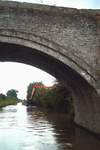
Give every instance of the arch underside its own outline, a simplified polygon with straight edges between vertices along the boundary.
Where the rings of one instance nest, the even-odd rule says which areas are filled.
[[[21,46],[24,46],[28,48],[34,49],[41,53],[46,54],[52,57],[56,60],[57,60],[62,63],[68,66],[74,70],[84,78],[91,84],[92,82],[92,86],[96,87],[95,86],[95,81],[98,80],[99,77],[92,74],[91,73],[91,69],[93,73],[94,71],[95,73],[95,68],[93,68],[86,62],[81,58],[77,56],[77,52],[72,48],[74,46],[66,47],[68,48],[63,47],[60,45],[42,37],[29,33],[23,32],[19,32],[13,29],[14,30],[8,29],[0,29],[0,42],[5,43],[13,44]]]
[[[13,44],[1,42],[0,45],[0,61],[10,61],[19,62],[31,65],[39,68],[49,73],[60,80],[65,80],[67,78],[72,81],[74,82],[76,76],[76,79],[79,78],[83,80],[87,83],[87,81],[75,71],[68,66],[62,62],[51,56],[45,53],[38,51],[35,49],[20,45]]]
[[[99,129],[100,121],[100,116],[99,118],[100,111],[99,107],[100,105],[98,102],[98,96],[94,88],[89,83],[86,79],[81,76],[78,71],[80,70],[84,72],[86,70],[77,65],[73,59],[68,56],[69,57],[64,57],[64,55],[58,52],[57,51],[58,46],[51,42],[52,43],[48,43],[43,39],[38,39],[39,37],[31,41],[26,40],[21,37],[19,38],[15,36],[13,37],[12,37],[8,35],[7,37],[7,32],[6,36],[0,35],[0,61],[12,61],[19,62],[35,66],[49,73],[54,76],[60,80],[63,80],[72,93],[74,99],[75,115],[75,122],[82,126],[87,128],[97,133]],[[64,63],[67,61],[68,65]],[[85,72],[86,73],[89,75],[89,73]],[[81,68],[77,70],[77,68]],[[72,68],[75,67],[75,69]]]
[[[69,47],[66,49],[58,44],[33,34],[23,32],[19,32],[15,30],[11,30],[5,29],[7,30],[1,29],[0,30],[0,47],[1,55],[0,57],[1,61],[6,61],[4,60],[12,61],[16,61],[33,65],[40,68],[46,71],[56,77],[60,79],[63,75],[64,77],[62,78],[66,78],[66,76],[70,77],[73,76],[75,80],[75,76],[82,79],[83,80],[85,79],[90,85],[95,86],[94,81],[95,83],[96,79],[94,76],[92,76],[90,72],[93,68],[90,66],[83,60],[76,55],[74,50]],[[67,74],[65,73],[63,74],[64,70],[68,71],[67,72]],[[66,55],[65,53],[66,50]],[[58,65],[58,70],[57,68]]]

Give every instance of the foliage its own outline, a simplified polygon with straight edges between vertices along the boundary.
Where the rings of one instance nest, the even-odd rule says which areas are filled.
[[[72,99],[71,94],[68,90],[64,85],[65,84],[60,83],[56,83],[52,88],[53,89],[48,89],[44,96],[42,100],[43,102],[44,107],[49,108],[56,111],[68,112],[70,108],[68,107],[70,107],[70,103],[72,103]]]
[[[0,96],[0,108],[4,107],[8,105],[14,105],[18,103],[19,101],[17,97],[17,95],[18,91],[13,89],[7,91],[7,96],[1,93]]]
[[[18,103],[18,99],[16,98],[9,98],[3,94],[0,94],[0,108],[4,107],[8,105],[14,105]]]
[[[0,99],[5,99],[6,97],[4,94],[0,93]]]
[[[9,90],[7,92],[7,97],[10,98],[16,98],[17,100],[17,95],[18,91],[13,89]]]
[[[30,83],[27,88],[27,100],[30,99],[32,91],[32,89],[34,82],[32,83]]]
[[[27,102],[31,104],[34,104],[40,106],[41,104],[41,98],[42,98],[44,93],[46,89],[44,88],[38,88],[45,85],[41,82],[32,82],[34,83],[30,83],[27,89]],[[36,88],[35,89],[35,94],[36,95],[32,96],[32,91],[34,87],[38,87]]]
[[[27,89],[27,99],[30,99],[32,95],[31,96],[33,88],[34,87],[38,86],[36,87],[43,86],[45,85],[41,82],[32,82],[34,83],[30,83]],[[36,93],[41,94],[39,93],[41,93],[42,90],[43,92],[43,88],[38,88],[36,89]],[[39,90],[40,92],[38,92]],[[36,94],[36,95],[37,95],[38,94]]]
[[[0,108],[4,107],[8,105],[14,105],[18,103],[17,99],[11,98],[13,99],[7,99],[9,98],[3,99],[0,98]]]
[[[71,94],[67,88],[66,87],[64,83],[65,82],[57,82],[51,87],[53,88],[37,88],[34,96],[32,97],[31,102],[36,105],[39,106],[43,107],[49,110],[55,111],[66,112],[70,114],[71,115],[73,115],[74,111],[73,110],[73,100]],[[30,83],[28,87],[27,94],[28,95],[27,98],[31,95],[32,89],[33,86],[36,85],[43,85],[43,83],[41,82],[32,82],[34,83]]]

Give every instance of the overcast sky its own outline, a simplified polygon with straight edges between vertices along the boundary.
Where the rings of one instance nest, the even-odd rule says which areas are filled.
[[[61,6],[68,7],[79,8],[83,8],[92,9],[90,8],[95,9],[100,9],[100,0],[12,0],[15,1],[25,2],[34,3],[39,3],[53,5]]]
[[[27,87],[30,82],[37,81],[43,81],[45,85],[51,86],[53,83],[55,79],[50,75],[39,69],[37,69],[34,67],[23,64],[17,63],[4,63],[0,62],[0,93],[2,93],[6,94],[7,90],[12,89],[12,88],[18,90],[19,92],[18,96],[23,99],[26,98],[26,93]],[[38,3],[53,5],[60,6],[69,7],[78,8],[95,9],[100,9],[100,0],[16,0],[17,1],[23,2]],[[16,1],[15,0],[11,0],[14,1]]]
[[[2,93],[6,94],[6,92],[10,89],[15,89],[19,91],[18,96],[23,99],[26,98],[26,93],[27,87],[29,84],[30,83],[34,81],[43,81],[44,84],[48,86],[54,85],[53,84],[55,80],[55,78],[54,78],[49,74],[39,69],[32,66],[19,63],[6,62],[2,62],[1,64],[0,62],[0,93]]]

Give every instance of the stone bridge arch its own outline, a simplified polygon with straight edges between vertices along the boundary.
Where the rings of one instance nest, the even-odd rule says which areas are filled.
[[[45,71],[51,74],[60,80],[63,80],[71,91],[73,95],[74,100],[75,112],[75,121],[80,125],[94,131],[97,130],[96,124],[97,118],[95,118],[96,112],[97,114],[99,110],[100,112],[100,109],[97,109],[97,106],[95,108],[95,104],[97,105],[98,105],[98,103],[96,104],[96,99],[98,100],[97,94],[94,88],[85,80],[76,70],[71,67],[72,64],[69,58],[69,64],[65,64],[65,63],[59,59],[58,60],[59,57],[64,59],[63,56],[55,57],[54,56],[56,52],[57,51],[53,51],[53,45],[52,48],[44,45],[44,43],[41,43],[41,44],[37,42],[38,40],[31,42],[33,41],[26,40],[22,38],[18,37],[11,37],[11,33],[9,38],[9,36],[7,36],[1,35],[0,45],[0,60],[3,61],[13,61],[20,62],[32,65],[44,70]],[[48,51],[47,53],[45,52],[44,51],[44,50]],[[57,46],[55,47],[54,45],[54,48],[57,48]],[[94,100],[95,98],[95,102],[94,104]],[[92,99],[92,104],[91,102]],[[95,110],[95,114],[94,112]],[[93,119],[94,117],[94,121]]]
[[[97,73],[96,66],[98,69],[99,63],[99,57],[96,57],[99,45],[99,35],[97,31],[97,24],[96,15],[98,16],[99,12],[93,12],[92,11],[93,15],[91,15],[91,11],[84,12],[84,11],[73,9],[59,8],[47,6],[24,4],[13,2],[0,2],[0,61],[13,61],[22,62],[28,64],[33,65],[42,69],[46,71],[59,79],[63,79],[72,92],[74,98],[75,114],[75,122],[80,125],[87,128],[93,132],[100,133],[99,127],[100,125],[100,99],[98,90],[100,87],[98,83],[100,78],[99,73]],[[86,25],[85,26],[84,21],[86,21]]]
[[[24,46],[30,48],[31,48],[43,53],[55,58],[56,59],[73,69],[86,79],[91,84],[94,86],[95,86],[93,81],[92,83],[91,80],[94,81],[96,80],[96,78],[88,71],[93,69],[92,66],[88,65],[83,58],[77,56],[73,46],[71,47],[64,47],[60,45],[59,44],[42,37],[29,33],[23,32],[19,32],[15,30],[11,29],[0,29],[0,42]]]

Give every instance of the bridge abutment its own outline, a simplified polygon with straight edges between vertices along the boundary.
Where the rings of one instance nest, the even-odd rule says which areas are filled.
[[[80,86],[75,88],[74,91],[74,101],[75,117],[75,123],[95,133],[100,134],[100,99],[99,95],[96,90],[92,87],[89,86],[91,85],[83,85],[81,84]]]

